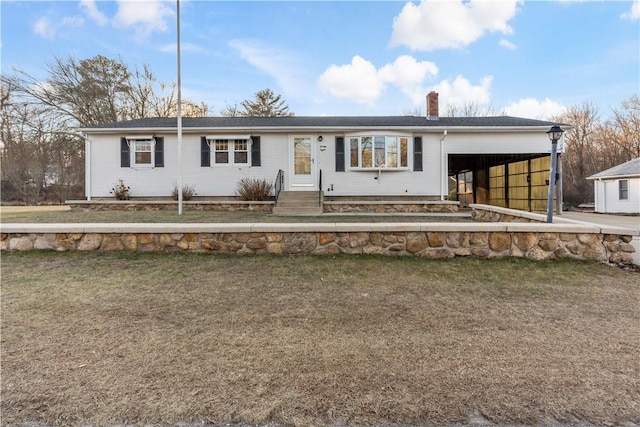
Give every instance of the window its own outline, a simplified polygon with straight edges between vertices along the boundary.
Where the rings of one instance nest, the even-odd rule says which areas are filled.
[[[164,167],[164,137],[152,136],[128,136],[126,137],[121,137],[120,152],[120,166],[123,167],[145,168]]]
[[[619,200],[628,200],[629,196],[628,184],[628,180],[620,180],[618,181],[619,193]]]
[[[134,148],[133,146],[134,156],[134,165],[152,165],[152,140],[133,140]]]
[[[349,137],[349,148],[350,160],[349,164],[351,169],[404,169],[408,168],[408,137],[376,135],[377,136],[357,136]]]
[[[214,139],[206,138],[213,153],[213,158],[214,164],[221,165],[229,164],[240,165],[248,165],[249,161],[249,157],[248,153],[249,147],[248,139]]]

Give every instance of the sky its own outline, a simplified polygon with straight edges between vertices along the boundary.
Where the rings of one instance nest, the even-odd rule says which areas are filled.
[[[449,108],[473,104],[513,116],[547,119],[571,107],[591,103],[606,117],[625,100],[640,93],[640,0],[618,1],[427,0],[417,1],[210,1],[180,0],[182,98],[209,104],[209,115],[218,115],[223,108],[253,97],[257,91],[268,88],[283,96],[292,112],[300,116],[426,114],[425,95],[432,90],[439,93],[440,115],[444,116]],[[162,82],[177,81],[177,28],[176,1],[140,0],[95,1],[21,1],[1,0],[1,73],[10,75],[17,67],[40,79],[47,79],[47,67],[56,58],[86,59],[99,55],[122,60],[131,69],[148,65]]]

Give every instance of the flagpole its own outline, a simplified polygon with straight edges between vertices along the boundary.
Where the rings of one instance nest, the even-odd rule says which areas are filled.
[[[181,73],[180,32],[180,0],[176,0],[177,20],[177,172],[178,202],[178,214],[182,216],[183,208],[183,195],[182,172],[182,119],[181,96]]]

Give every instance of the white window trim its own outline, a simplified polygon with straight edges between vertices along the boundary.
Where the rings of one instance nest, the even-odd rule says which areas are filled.
[[[210,150],[210,167],[247,167],[251,165],[251,146],[252,142],[251,135],[209,135],[205,137]],[[229,162],[225,163],[220,163],[216,162],[215,140],[226,140],[228,143]],[[247,161],[243,163],[235,163],[235,140],[246,140],[246,145]],[[245,152],[245,150],[241,150],[240,152]]]
[[[155,147],[156,141],[154,136],[142,135],[144,136],[129,136],[125,137],[129,146],[130,150],[130,164],[132,169],[150,169],[155,168]],[[151,159],[150,163],[136,163],[136,149],[135,142],[137,141],[150,141],[150,147]]]
[[[618,200],[623,201],[628,201],[629,199],[629,180],[627,179],[622,179],[618,180]],[[621,197],[622,187],[621,189],[622,182],[626,182],[626,187],[625,189],[626,197],[624,198]]]
[[[387,172],[400,171],[408,171],[412,170],[413,152],[413,146],[411,142],[415,136],[411,134],[399,132],[371,131],[345,133],[345,161],[346,169],[355,172],[377,171],[379,172],[383,171]],[[398,150],[397,154],[398,158],[398,164],[401,164],[400,154],[401,156],[400,138],[407,138],[407,166],[389,167],[380,167],[373,166],[369,167],[355,166],[351,166],[351,138],[360,138],[359,146],[360,148],[361,138],[366,137],[371,137],[374,139],[372,148],[373,152],[372,154],[375,158],[375,136],[393,137],[397,138],[398,144]],[[385,143],[385,154],[388,152]],[[361,163],[361,159],[359,158],[359,166]]]

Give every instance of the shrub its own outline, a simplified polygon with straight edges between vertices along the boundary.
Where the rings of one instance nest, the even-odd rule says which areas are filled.
[[[114,195],[117,200],[129,200],[131,196],[130,193],[130,187],[126,185],[122,179],[119,179],[115,185],[110,189],[110,193]]]
[[[242,178],[238,183],[236,192],[242,201],[265,201],[269,199],[273,188],[273,184],[263,179]]]
[[[195,189],[195,185],[189,185],[185,184],[182,188],[182,197],[183,201],[188,201],[192,199],[196,194]],[[174,188],[172,192],[172,197],[174,200],[178,200],[178,189],[177,185],[174,185]]]

